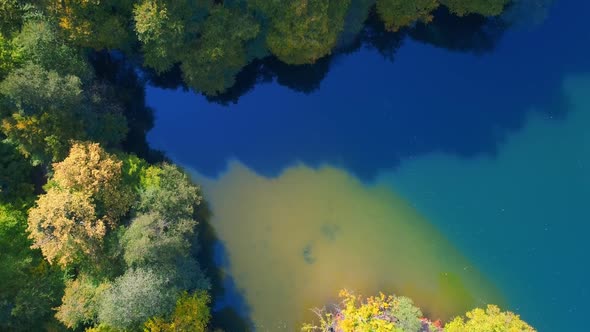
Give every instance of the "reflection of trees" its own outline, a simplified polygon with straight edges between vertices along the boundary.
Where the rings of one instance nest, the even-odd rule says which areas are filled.
[[[385,30],[383,24],[376,14],[371,13],[361,28],[351,26],[345,29],[338,45],[331,55],[322,58],[313,64],[303,65],[287,65],[273,56],[268,56],[262,59],[255,59],[245,66],[236,77],[236,83],[224,92],[216,96],[208,96],[207,100],[221,104],[236,103],[240,97],[252,90],[257,84],[273,82],[299,92],[310,93],[318,89],[322,81],[329,71],[334,60],[341,56],[356,52],[362,47],[374,50],[387,59],[393,61],[395,54],[407,37],[428,44],[454,51],[480,54],[492,51],[508,25],[500,18],[488,18],[477,15],[469,15],[461,17],[451,15],[447,9],[441,8],[434,13],[434,20],[429,24],[417,24],[412,27],[393,33]],[[147,69],[145,73],[149,82],[156,87],[171,88],[186,87],[182,81],[181,70],[175,66],[170,72],[159,75]],[[359,17],[351,14],[349,19],[352,25],[358,23]],[[368,5],[371,1],[358,1],[361,8]]]
[[[497,42],[507,28],[507,24],[501,19],[496,17],[488,18],[477,15],[469,15],[461,17],[453,15],[443,6],[436,13],[434,20],[428,24],[418,24],[412,29],[408,31],[408,35],[413,39],[419,41],[438,47],[454,51],[467,52],[479,54],[493,51]]]
[[[256,84],[266,82],[276,81],[280,85],[285,86],[295,91],[306,93],[310,93],[318,89],[321,82],[329,71],[333,56],[328,56],[320,59],[312,65],[289,65],[284,63],[273,57],[267,57],[262,60],[256,60],[244,68],[236,78],[236,84],[225,92],[217,96],[208,96],[207,99],[211,101],[226,104],[230,102],[237,102],[240,97],[254,88]]]
[[[150,161],[160,161],[163,157],[159,152],[151,150],[146,140],[146,134],[154,125],[153,110],[148,107],[145,102],[145,83],[139,78],[133,65],[124,59],[120,54],[105,52],[92,53],[90,60],[97,74],[97,79],[111,86],[116,100],[121,103],[128,121],[128,131],[127,136],[123,143],[125,151],[129,151],[135,153],[139,156]],[[159,78],[163,84],[173,84],[174,80],[166,80]]]
[[[509,6],[508,6],[502,15],[503,20],[512,24],[528,26],[533,26],[542,23],[548,15],[549,7],[553,4],[554,0],[516,0]]]

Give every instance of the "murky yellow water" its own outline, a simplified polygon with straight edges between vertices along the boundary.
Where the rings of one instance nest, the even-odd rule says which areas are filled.
[[[339,289],[345,288],[367,295],[383,291],[411,297],[431,317],[445,319],[482,303],[501,303],[501,297],[477,270],[406,201],[384,186],[363,184],[344,171],[329,167],[314,170],[301,166],[290,168],[277,178],[269,179],[257,175],[240,164],[232,162],[227,173],[217,180],[210,180],[196,175],[214,212],[212,224],[226,247],[230,264],[229,271],[248,303],[253,321],[260,331],[298,330],[302,321],[312,318],[311,308],[333,302]]]

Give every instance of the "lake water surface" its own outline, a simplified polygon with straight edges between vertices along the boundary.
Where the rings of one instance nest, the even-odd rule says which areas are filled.
[[[590,309],[587,285],[590,220],[590,34],[584,14],[590,7],[584,0],[558,0],[552,5],[527,11],[527,20],[516,10],[504,19],[521,23],[508,27],[495,24],[478,25],[471,33],[445,35],[444,30],[417,28],[402,36],[389,57],[366,45],[352,53],[333,56],[322,64],[289,71],[256,85],[234,103],[224,106],[188,92],[147,88],[148,103],[156,110],[155,128],[149,133],[150,144],[190,170],[201,186],[212,210],[211,224],[221,242],[222,265],[243,301],[237,309],[262,331],[297,330],[302,320],[311,318],[310,308],[332,303],[339,289],[346,288],[369,296],[381,290],[412,297],[430,317],[446,319],[475,306],[493,302],[518,313],[541,331],[574,331]],[[322,71],[317,81],[300,82],[295,78]],[[238,306],[237,302],[230,299],[219,303]],[[541,6],[542,1],[526,1]]]

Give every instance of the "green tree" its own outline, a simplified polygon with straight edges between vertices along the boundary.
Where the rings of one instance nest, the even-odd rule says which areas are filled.
[[[19,28],[22,21],[22,17],[23,11],[21,5],[21,1],[15,0],[0,0],[0,35],[4,34],[8,35]]]
[[[29,266],[33,260],[30,248],[30,241],[27,239],[25,231],[26,227],[26,213],[18,209],[11,205],[2,204],[0,207],[0,280],[4,280],[0,285],[0,302],[7,300],[2,298],[7,295],[16,293],[21,284],[27,277],[26,273]]]
[[[84,128],[80,111],[83,98],[81,81],[75,76],[60,76],[56,71],[48,71],[36,64],[29,64],[21,68],[12,71],[0,85],[0,93],[4,95],[11,115],[2,120],[2,130],[10,142],[16,144],[23,155],[32,159],[34,163],[46,163],[63,159],[67,152],[70,140],[85,138]]]
[[[511,0],[439,0],[441,4],[445,5],[453,13],[460,16],[464,16],[470,14],[479,14],[485,16],[496,16],[502,13],[505,7]]]
[[[13,202],[24,202],[30,199],[33,195],[33,184],[31,183],[32,169],[30,165],[17,150],[13,145],[0,141],[0,203]]]
[[[93,78],[93,74],[89,65],[79,50],[70,46],[60,37],[56,27],[46,20],[40,19],[34,19],[26,22],[21,31],[16,37],[14,42],[19,48],[22,53],[23,61],[30,62],[40,66],[45,69],[57,72],[61,76],[73,76],[78,77],[83,83],[87,82]]]
[[[10,39],[5,37],[0,32],[0,81],[3,80],[10,71],[19,66],[22,61],[22,49],[15,45],[14,41]]]
[[[63,287],[59,271],[49,266],[42,258],[38,251],[30,249],[31,243],[26,234],[26,207],[18,207],[8,204],[0,205],[0,281],[0,330],[7,331],[33,331],[44,330],[52,320],[53,313],[51,308],[58,305]]]
[[[533,332],[536,330],[522,320],[521,320],[519,316],[511,312],[502,312],[496,305],[488,305],[486,309],[477,308],[466,313],[466,318],[458,317],[445,325],[444,330],[446,332],[481,332],[496,331]]]
[[[20,55],[18,64],[0,85],[0,93],[3,97],[4,119],[1,126],[8,139],[18,145],[22,153],[29,157],[36,163],[47,163],[64,159],[71,140],[94,140],[109,146],[118,145],[126,135],[127,126],[120,107],[113,100],[114,92],[103,84],[93,82],[93,72],[78,50],[66,45],[57,35],[55,28],[49,23],[36,19],[26,23],[13,42]]]
[[[119,153],[117,157],[122,163],[122,174],[124,185],[129,188],[132,188],[135,192],[139,192],[143,188],[142,179],[146,178],[148,170],[150,167],[145,160],[140,158],[133,154]]]
[[[27,271],[27,276],[15,297],[10,314],[11,316],[8,322],[9,328],[6,330],[25,331],[33,331],[56,330],[59,326],[53,316],[54,314],[53,308],[59,304],[59,299],[63,293],[63,284],[60,271],[56,268],[51,266],[45,261],[37,258]],[[6,322],[1,322],[0,326],[4,324]]]
[[[217,4],[211,10],[203,25],[200,39],[189,49],[185,50],[181,66],[185,82],[191,87],[208,95],[215,95],[224,91],[235,83],[235,76],[247,63],[247,58],[245,46],[247,42],[254,39],[260,31],[260,25],[251,17],[238,9],[229,9]]]
[[[99,322],[113,328],[126,329],[134,329],[140,327],[149,317],[166,315],[171,312],[174,306],[177,290],[169,285],[166,277],[150,269],[130,269],[122,276],[116,279],[110,288],[106,290],[101,297],[99,305],[98,318]]]
[[[145,0],[135,5],[134,12],[135,28],[138,38],[141,42],[145,65],[153,68],[158,72],[164,72],[170,69],[174,63],[180,62],[186,51],[198,38],[203,20],[207,16],[211,2],[206,0]]]
[[[108,285],[105,283],[101,283],[87,275],[83,274],[78,276],[75,280],[67,281],[64,295],[62,299],[62,303],[57,309],[55,317],[68,328],[75,329],[80,326],[90,324],[96,321],[98,313],[98,301],[103,292],[107,289]]]
[[[132,267],[154,267],[168,275],[172,284],[182,289],[208,289],[210,285],[200,268],[199,263],[193,259],[191,249],[196,239],[196,228],[197,222],[194,218],[196,208],[200,203],[201,198],[199,188],[192,184],[188,176],[177,167],[167,164],[160,166],[151,166],[140,173],[141,192],[136,209],[138,215],[134,218],[121,239],[121,244],[124,251],[124,258],[127,264]]]
[[[164,164],[160,167],[150,169],[143,181],[145,188],[140,195],[139,203],[136,208],[138,213],[152,213],[158,215],[166,220],[173,221],[183,219],[192,219],[196,207],[199,205],[202,198],[200,194],[200,189],[191,182],[188,176],[175,166],[168,164]]]
[[[396,31],[402,28],[410,25],[417,21],[421,21],[427,23],[431,21],[432,17],[431,13],[439,6],[438,0],[415,0],[411,1],[403,0],[378,0],[376,6],[377,12],[383,21],[387,30]]]
[[[206,331],[208,323],[211,317],[209,305],[210,303],[210,297],[204,290],[190,295],[185,291],[176,302],[176,306],[170,318],[166,320],[160,317],[152,318],[147,321],[144,326],[144,332],[169,332],[184,331],[201,332]]]
[[[179,257],[184,257],[188,256],[191,243],[189,237],[194,234],[194,229],[197,223],[191,219],[167,220],[156,214],[141,215],[134,219],[122,238],[122,244],[125,250],[124,257],[128,265],[133,266],[142,266],[172,262]]]
[[[55,71],[46,69],[30,62],[23,67],[13,70],[0,85],[0,92],[4,97],[5,110],[9,115],[2,120],[2,130],[10,142],[15,143],[24,155],[31,158],[34,163],[47,163],[64,159],[72,140],[96,140],[108,146],[117,145],[126,135],[126,122],[118,106],[104,101],[104,91],[91,85],[85,93],[80,78],[72,75],[62,76]]]
[[[283,1],[261,0],[252,0],[252,6],[262,11],[270,21],[270,25],[266,40],[267,45],[271,52],[284,62],[290,64],[310,64],[322,57],[328,55],[336,44],[339,34],[343,29],[345,17],[351,0],[291,0]]]
[[[131,28],[132,24],[132,13],[134,0],[49,0],[48,8],[50,12],[58,18],[60,27],[69,40],[74,44],[99,50],[104,49],[129,49],[134,40],[134,35]]]

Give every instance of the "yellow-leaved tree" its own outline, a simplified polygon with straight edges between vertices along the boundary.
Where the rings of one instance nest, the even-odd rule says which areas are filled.
[[[421,320],[422,314],[421,310],[413,304],[412,300],[406,297],[380,294],[366,299],[357,296],[346,290],[342,290],[339,295],[343,300],[340,306],[337,307],[335,312],[328,312],[316,309],[314,310],[320,319],[320,326],[308,324],[304,325],[302,331],[319,331],[323,332],[334,331],[352,332],[361,331],[388,332],[416,332],[421,331],[424,327],[428,327],[432,326],[432,331],[436,331],[436,327],[430,322]]]
[[[304,324],[302,331],[337,332],[359,332],[363,331],[382,332],[419,332],[423,331],[440,332],[533,332],[537,331],[525,322],[517,315],[511,312],[502,312],[496,305],[488,305],[486,310],[478,308],[466,313],[466,319],[462,317],[457,317],[443,327],[440,321],[432,321],[422,316],[421,310],[415,306],[409,298],[401,296],[386,295],[382,293],[378,296],[373,296],[366,299],[354,295],[348,291],[344,290],[339,293],[343,301],[329,312],[324,309],[313,309],[319,319],[319,324]]]
[[[496,305],[488,305],[486,309],[476,308],[466,313],[466,319],[462,317],[458,317],[445,325],[444,332],[487,332],[491,331],[514,332],[533,332],[536,330],[522,320],[519,316],[511,312],[502,312]]]
[[[116,225],[121,217],[127,213],[133,201],[133,192],[123,184],[122,169],[122,162],[95,143],[74,143],[68,156],[63,162],[53,164],[54,174],[50,181],[49,188],[46,194],[40,195],[34,208],[29,211],[28,230],[33,241],[33,248],[40,248],[48,262],[65,266],[85,256],[93,257],[100,252],[102,241],[108,230]]]
[[[168,321],[159,317],[151,318],[144,324],[144,332],[163,332],[186,331],[202,332],[207,330],[208,323],[211,317],[209,305],[210,303],[210,296],[204,291],[199,291],[191,295],[185,292],[178,298],[174,311]]]

